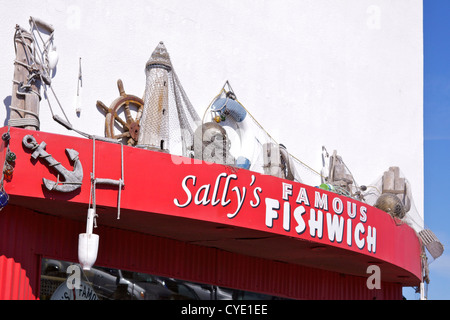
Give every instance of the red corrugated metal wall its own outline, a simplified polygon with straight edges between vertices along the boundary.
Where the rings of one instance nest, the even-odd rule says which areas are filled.
[[[240,255],[213,248],[199,246],[179,241],[101,226],[101,215],[98,220],[98,227],[94,232],[100,235],[99,255],[96,264],[110,267],[178,278],[186,280],[215,284],[221,286],[277,295],[297,299],[402,299],[402,286],[394,283],[382,283],[380,290],[369,290],[366,286],[366,278],[357,277],[295,265]],[[39,297],[40,257],[47,257],[77,262],[77,254],[78,234],[85,231],[85,224],[57,217],[41,214],[22,208],[10,205],[0,211],[0,299],[21,299]]]
[[[16,262],[11,258],[7,258],[4,256],[0,256],[0,300],[35,300],[36,298],[32,291],[30,284],[29,279],[26,274],[26,271],[22,268],[20,264]]]

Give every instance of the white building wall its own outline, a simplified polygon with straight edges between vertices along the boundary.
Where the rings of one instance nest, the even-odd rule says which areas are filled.
[[[116,80],[122,79],[127,93],[142,96],[145,88],[145,64],[159,41],[164,41],[176,71],[193,105],[201,116],[225,82],[229,80],[240,101],[277,141],[285,144],[292,154],[319,171],[321,167],[321,146],[326,146],[329,152],[336,149],[343,158],[359,184],[370,184],[391,166],[399,166],[412,185],[415,204],[422,218],[424,189],[423,166],[423,49],[421,0],[227,0],[163,0],[159,1],[79,0],[72,1],[52,0],[33,1],[29,0],[15,1],[0,0],[0,44],[0,96],[3,104],[0,110],[0,119],[6,119],[12,87],[14,51],[13,38],[16,23],[28,30],[28,18],[34,16],[52,24],[55,29],[55,40],[60,58],[52,85],[74,128],[97,135],[104,134],[104,115],[96,109],[96,101],[101,100],[108,106],[118,95]],[[47,103],[42,100],[40,110],[41,130],[71,135],[77,135],[53,121]],[[82,109],[79,118],[75,111],[77,87],[78,63],[81,56],[83,85],[81,93]],[[63,115],[53,101],[54,112]]]

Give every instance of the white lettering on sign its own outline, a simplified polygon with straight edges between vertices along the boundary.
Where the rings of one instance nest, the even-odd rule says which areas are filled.
[[[241,212],[246,202],[253,208],[258,208],[262,202],[265,206],[265,213],[262,221],[267,229],[278,228],[287,233],[295,232],[299,235],[306,233],[312,238],[326,240],[332,243],[344,243],[348,246],[374,253],[376,252],[377,235],[376,228],[368,224],[367,206],[352,199],[345,200],[341,196],[315,189],[310,196],[306,187],[301,187],[296,191],[293,184],[281,182],[281,191],[278,199],[269,197],[260,198],[264,190],[260,187],[255,185],[256,179],[255,175],[251,175],[251,180],[246,184],[239,181],[237,174],[220,173],[215,179],[214,185],[208,184],[199,184],[196,175],[186,175],[180,184],[185,196],[174,198],[173,203],[181,209],[191,205],[200,206],[220,206],[231,209],[226,214],[226,218],[233,219]]]
[[[186,195],[186,200],[182,203],[179,199],[175,198],[173,203],[178,207],[183,208],[189,206],[194,198],[194,204],[205,206],[210,205],[215,206],[220,204],[222,207],[226,207],[232,203],[236,203],[235,211],[227,213],[227,217],[231,219],[237,216],[243,206],[246,199],[248,188],[244,186],[242,187],[235,186],[230,189],[231,180],[237,180],[238,178],[236,174],[232,174],[220,173],[217,177],[214,186],[212,194],[211,191],[211,185],[207,184],[201,185],[194,194],[191,192],[191,188],[196,186],[197,181],[197,177],[193,175],[189,175],[184,178],[181,185]],[[260,194],[263,190],[259,187],[255,187],[252,194],[252,197],[249,202],[254,209],[260,205]],[[249,185],[252,186],[256,178],[252,177],[252,181]]]
[[[314,196],[314,208],[309,207],[309,218],[306,222],[303,216],[307,211],[308,206],[300,205],[294,209],[293,214],[296,225],[293,229],[300,235],[309,227],[309,233],[312,238],[322,239],[326,227],[327,237],[330,242],[342,243],[346,238],[346,242],[349,247],[355,246],[362,251],[365,247],[369,252],[376,253],[376,228],[371,226],[365,226],[367,219],[367,206],[361,205],[358,209],[358,204],[351,201],[347,201],[347,217],[342,216],[344,209],[344,203],[340,198],[336,197],[332,199],[332,212],[327,212],[328,206],[328,195],[322,195],[319,191],[315,191]],[[285,202],[282,205],[279,200],[270,198],[265,198],[266,210],[265,222],[267,227],[274,228],[274,221],[278,219],[280,215],[283,217],[282,222],[283,229],[290,232],[290,217],[292,209],[289,202]],[[301,188],[297,201],[300,197],[302,204],[309,202],[306,190]],[[283,185],[283,196],[286,189]],[[359,213],[359,221],[355,220]],[[281,214],[278,210],[282,210]]]

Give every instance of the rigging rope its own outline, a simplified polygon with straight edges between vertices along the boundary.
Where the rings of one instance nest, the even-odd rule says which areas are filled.
[[[238,98],[234,99],[239,103],[250,116],[252,119],[261,130],[272,140],[277,144],[279,144],[264,128],[255,118],[243,104],[239,102]],[[318,172],[305,163],[300,160],[296,157],[290,153],[288,151],[288,155],[290,156],[300,164],[304,167],[309,170],[313,173],[321,177],[322,177],[321,173]],[[225,86],[229,87],[231,92],[234,94],[230,85],[228,81],[227,80],[225,84],[223,87],[219,93],[219,94],[215,96],[215,97],[210,104],[211,107],[212,104],[218,97],[224,93],[226,93]],[[202,123],[204,123],[205,117],[207,113],[210,108],[209,106],[205,111],[202,118]]]

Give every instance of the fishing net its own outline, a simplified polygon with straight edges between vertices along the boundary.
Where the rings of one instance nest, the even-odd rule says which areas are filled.
[[[160,42],[152,54],[146,65],[146,83],[144,99],[144,106],[142,116],[140,120],[140,128],[138,140],[138,147],[166,152],[177,155],[190,156],[192,152],[194,137],[194,132],[200,122],[200,118],[190,102],[176,74],[167,51],[163,43],[164,42]]]
[[[408,224],[416,230],[423,228],[422,219],[414,204],[410,182],[406,179],[399,168],[400,167],[391,167],[384,172],[382,176],[378,177],[368,188],[371,188],[365,193],[364,198],[367,203],[380,209],[388,213],[392,216],[399,219]]]
[[[361,201],[378,208],[391,215],[398,224],[405,223],[411,226],[418,234],[422,242],[434,259],[442,254],[443,246],[432,232],[423,228],[423,220],[415,206],[412,196],[410,183],[403,175],[398,167],[392,167],[373,183],[368,186],[358,185],[351,172],[339,154],[335,151],[331,154],[322,146],[322,170],[318,172],[291,154],[283,144],[277,143],[240,102],[227,81],[222,89],[210,104],[203,116],[202,125],[198,127],[195,142],[199,147],[195,148],[194,157],[200,159],[242,168],[261,173],[310,185]]]
[[[206,110],[202,120],[198,115],[189,100],[176,74],[169,55],[164,45],[161,41],[152,54],[146,65],[146,84],[144,98],[144,106],[141,118],[137,147],[153,150],[162,151],[215,163],[229,165],[312,185],[320,185],[320,174],[290,154],[285,146],[276,142],[252,116],[238,100],[228,81]]]
[[[443,246],[431,231],[423,227],[423,220],[415,206],[412,198],[410,184],[397,167],[392,167],[373,183],[368,186],[359,186],[340,155],[335,151],[330,155],[324,146],[322,150],[323,169],[318,172],[291,154],[283,144],[277,143],[249,112],[238,99],[228,81],[214,98],[206,110],[201,120],[190,103],[174,70],[167,51],[161,42],[154,51],[146,66],[147,80],[138,146],[185,156],[211,162],[249,170],[317,187],[359,200],[384,211],[392,216],[399,223],[406,223],[416,231],[424,246],[435,260],[443,253]]]
[[[370,186],[364,195],[365,202],[386,212],[395,218],[396,223],[400,224],[405,223],[415,230],[422,243],[423,249],[423,263],[425,267],[442,255],[444,251],[444,247],[435,234],[431,230],[427,229],[421,216],[414,203],[412,196],[412,191],[410,183],[405,177],[398,167],[391,167]]]
[[[365,201],[362,193],[366,190],[366,186],[359,186],[343,160],[342,156],[338,155],[336,150],[330,155],[324,145],[322,148],[322,160],[321,181],[320,188],[327,190],[349,197],[356,199],[360,201]]]
[[[275,141],[267,131],[263,128],[238,99],[228,81],[214,98],[204,113],[201,126],[197,129],[199,133],[195,140],[196,148],[194,154],[195,158],[245,169],[260,173],[266,174],[293,181],[314,185],[320,184],[320,174],[304,163],[290,154],[286,146]]]

